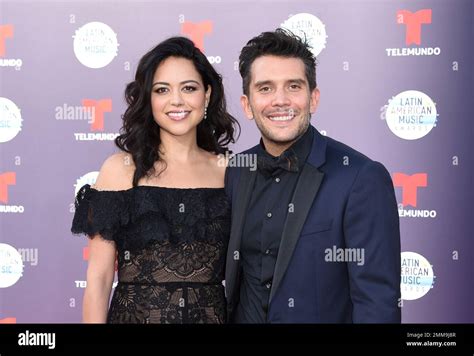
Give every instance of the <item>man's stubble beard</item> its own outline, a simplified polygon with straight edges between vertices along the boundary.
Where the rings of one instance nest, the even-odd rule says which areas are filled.
[[[256,123],[257,127],[260,132],[262,137],[266,140],[277,146],[286,146],[290,143],[294,142],[300,138],[307,130],[310,125],[311,115],[308,109],[306,113],[307,119],[305,120],[301,120],[299,124],[295,134],[288,138],[283,140],[276,137],[271,133],[271,131],[266,128],[259,120],[255,119]],[[255,114],[254,117],[255,118]]]

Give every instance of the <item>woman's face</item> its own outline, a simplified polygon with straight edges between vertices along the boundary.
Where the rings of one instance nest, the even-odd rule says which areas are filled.
[[[189,134],[195,134],[196,128],[204,116],[204,108],[208,105],[211,92],[211,87],[205,88],[200,75],[191,60],[178,57],[170,57],[160,63],[156,70],[153,78],[151,100],[152,111],[155,122],[159,125],[161,129],[170,134],[176,136],[181,136]]]

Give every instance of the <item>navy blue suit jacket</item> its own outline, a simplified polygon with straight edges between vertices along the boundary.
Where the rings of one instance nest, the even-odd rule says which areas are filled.
[[[398,210],[391,177],[383,165],[370,159],[346,145],[324,136],[311,126],[314,136],[311,151],[302,170],[292,199],[293,211],[289,211],[284,226],[273,279],[267,321],[274,323],[400,323],[401,311],[398,305],[400,296],[400,239]],[[232,225],[226,264],[226,294],[228,302],[228,315],[231,322],[239,297],[241,267],[240,258],[240,245],[245,218],[257,171],[244,167],[233,167],[230,163],[226,173],[226,191],[232,201]],[[257,154],[256,146],[240,154]],[[234,157],[234,164],[240,160]]]

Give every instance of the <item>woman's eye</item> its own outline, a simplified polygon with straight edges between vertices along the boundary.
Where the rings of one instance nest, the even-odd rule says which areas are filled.
[[[197,90],[197,88],[193,86],[186,86],[182,88],[184,89],[183,90],[186,92],[192,92],[196,90]]]
[[[161,88],[157,88],[155,91],[156,93],[161,94],[166,92],[167,90],[167,88],[163,87],[159,87]]]

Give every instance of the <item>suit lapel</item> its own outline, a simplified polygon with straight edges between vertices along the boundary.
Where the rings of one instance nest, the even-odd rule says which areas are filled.
[[[319,189],[324,176],[324,174],[317,168],[324,163],[326,150],[326,140],[318,133],[316,129],[310,128],[314,130],[314,135],[312,150],[305,165],[304,165],[299,178],[291,201],[294,206],[294,212],[288,213],[284,226],[281,241],[274,272],[272,288],[270,294],[270,303],[277,290],[284,276],[289,264],[307,216]]]
[[[253,188],[257,173],[256,170],[252,171],[247,168],[242,169],[236,192],[238,192],[237,198],[235,204],[232,208],[232,218],[231,231],[226,261],[226,295],[230,302],[232,302],[234,298],[235,287],[237,282],[239,265],[240,265],[240,248],[243,228],[249,202]]]

